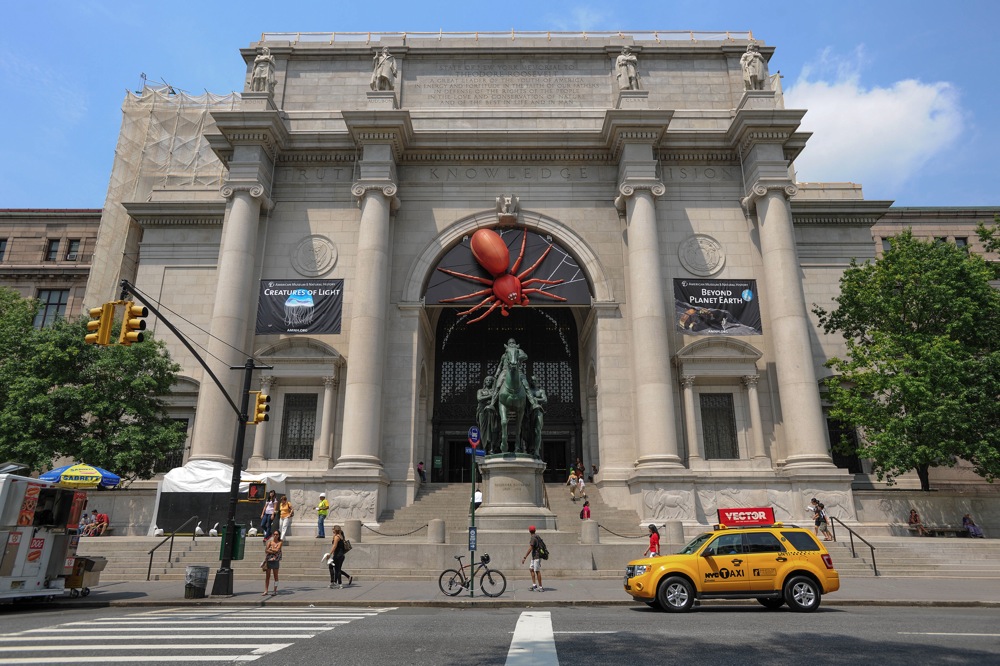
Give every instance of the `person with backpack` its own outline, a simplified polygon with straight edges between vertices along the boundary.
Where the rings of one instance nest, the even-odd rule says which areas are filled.
[[[543,540],[540,536],[536,535],[536,530],[534,524],[528,528],[530,534],[529,547],[526,553],[522,559],[522,565],[530,554],[531,560],[529,565],[529,569],[532,582],[531,591],[543,592],[541,569],[541,559],[548,559],[548,552]]]
[[[580,519],[585,520],[589,520],[591,517],[591,512],[589,502],[589,500],[585,500],[583,507],[580,512]]]

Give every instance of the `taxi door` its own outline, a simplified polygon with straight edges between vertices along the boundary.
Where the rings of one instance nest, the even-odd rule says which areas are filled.
[[[754,591],[774,591],[778,571],[784,568],[789,559],[785,549],[777,537],[771,532],[746,532],[747,561],[750,589]]]
[[[720,594],[738,592],[749,592],[750,589],[742,534],[719,534],[703,549],[699,561],[699,578],[698,585],[701,592],[705,594]]]

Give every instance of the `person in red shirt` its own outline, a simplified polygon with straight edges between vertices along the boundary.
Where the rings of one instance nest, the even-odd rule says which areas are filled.
[[[589,503],[589,500],[585,501],[580,515],[581,519],[585,520],[589,520],[591,517],[591,511]]]
[[[657,527],[653,524],[649,524],[648,528],[649,530],[649,546],[644,554],[646,556],[654,557],[658,555],[660,551],[659,543],[660,537]]]

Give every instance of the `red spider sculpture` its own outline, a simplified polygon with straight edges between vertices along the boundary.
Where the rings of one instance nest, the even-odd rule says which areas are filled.
[[[549,285],[561,284],[564,280],[549,280],[534,278],[522,281],[541,265],[553,247],[551,243],[537,261],[530,267],[518,274],[518,270],[524,258],[528,230],[523,233],[520,254],[509,271],[510,254],[506,245],[499,234],[489,229],[479,229],[473,234],[470,243],[473,256],[479,264],[493,276],[493,280],[441,268],[437,268],[446,274],[484,284],[487,288],[461,296],[445,299],[440,302],[455,302],[485,296],[483,300],[473,307],[458,314],[463,315],[470,314],[488,305],[486,312],[471,320],[469,324],[480,321],[499,307],[503,316],[509,316],[508,307],[529,305],[528,294],[535,294],[559,301],[567,301],[563,297],[544,291],[538,287],[524,288],[532,284]]]

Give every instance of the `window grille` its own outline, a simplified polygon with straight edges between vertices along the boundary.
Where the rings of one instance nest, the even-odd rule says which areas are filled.
[[[733,396],[729,393],[709,393],[700,395],[700,402],[705,452],[706,459],[738,459],[739,455]]]
[[[316,434],[316,418],[318,398],[317,394],[286,394],[284,398],[281,435],[278,459],[295,459],[310,460],[313,456],[313,450]]]

